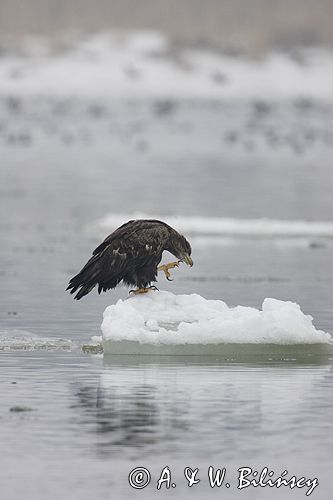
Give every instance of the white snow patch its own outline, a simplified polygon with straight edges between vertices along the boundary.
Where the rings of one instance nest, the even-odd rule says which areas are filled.
[[[333,100],[333,56],[329,51],[322,49],[304,51],[302,63],[296,61],[287,54],[273,53],[259,60],[251,60],[244,57],[234,57],[217,53],[213,51],[194,48],[182,49],[176,58],[168,54],[169,40],[162,34],[142,31],[119,35],[115,33],[101,34],[79,41],[74,41],[70,49],[62,52],[52,52],[50,47],[39,38],[35,43],[30,40],[24,42],[25,54],[6,53],[0,60],[0,69],[1,93],[13,95],[40,95],[96,97],[101,96],[113,98],[191,98],[210,99],[214,98],[239,99],[261,98],[284,99],[303,97]]]
[[[106,308],[102,325],[103,340],[115,342],[126,341],[136,342],[141,344],[164,345],[178,345],[239,344],[271,344],[284,345],[307,344],[330,344],[333,338],[327,333],[315,329],[312,323],[313,318],[303,313],[298,304],[269,298],[265,298],[261,310],[250,307],[238,306],[230,309],[222,300],[208,300],[197,294],[185,295],[178,295],[165,291],[151,292],[145,295],[130,297]]]

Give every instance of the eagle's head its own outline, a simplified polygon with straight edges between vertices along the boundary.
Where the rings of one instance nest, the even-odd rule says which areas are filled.
[[[177,232],[173,231],[170,236],[169,242],[169,246],[167,250],[174,255],[181,261],[192,267],[194,262],[190,256],[192,251],[190,244],[185,237],[181,235]]]

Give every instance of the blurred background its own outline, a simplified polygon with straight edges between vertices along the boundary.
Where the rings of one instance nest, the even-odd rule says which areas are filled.
[[[93,2],[88,0],[0,0],[0,29],[2,34],[13,36],[23,36],[29,34],[41,34],[49,36],[57,36],[73,31],[87,33],[116,29],[135,30],[161,30],[173,38],[188,43],[214,43],[230,49],[255,54],[272,49],[297,46],[327,45],[332,46],[333,38],[331,21],[333,16],[333,5],[331,0],[288,0],[208,0],[204,2],[197,0],[97,0]]]

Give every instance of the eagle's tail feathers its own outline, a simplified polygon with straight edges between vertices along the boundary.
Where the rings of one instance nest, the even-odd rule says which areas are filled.
[[[80,289],[74,298],[78,300],[87,294],[97,285],[100,272],[100,263],[98,258],[92,257],[80,272],[70,280],[67,290],[70,290],[70,293],[73,294],[79,289]]]
[[[84,296],[88,294],[95,286],[95,284],[89,285],[88,284],[83,286],[82,286],[78,293],[75,295],[74,299],[79,300]],[[72,291],[71,293],[73,293]]]
[[[99,295],[103,291],[114,288],[118,285],[123,278],[123,271],[119,266],[111,268],[107,257],[102,253],[93,256],[86,264],[78,274],[71,279],[67,288],[71,294],[78,292],[74,298],[78,300],[89,293],[98,284],[98,291]]]

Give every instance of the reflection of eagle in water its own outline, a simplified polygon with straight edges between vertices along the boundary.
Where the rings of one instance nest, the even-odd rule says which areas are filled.
[[[192,266],[193,262],[191,258],[191,246],[184,236],[165,223],[157,220],[139,220],[130,221],[120,227],[111,234],[94,250],[93,255],[80,272],[70,280],[68,288],[72,294],[79,290],[74,299],[78,300],[87,294],[98,284],[98,293],[114,288],[122,281],[127,285],[138,287],[133,293],[144,293],[151,289],[150,284],[156,280],[158,270],[164,271],[168,280],[170,276],[169,268],[177,267],[180,261]],[[173,254],[179,261],[157,267],[165,250]]]

